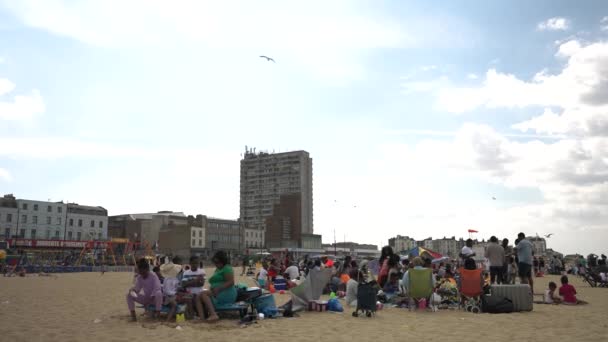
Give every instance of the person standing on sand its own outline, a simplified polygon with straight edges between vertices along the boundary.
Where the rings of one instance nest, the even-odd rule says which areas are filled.
[[[491,280],[491,285],[496,283],[501,284],[503,281],[503,274],[504,252],[504,248],[498,244],[498,239],[494,236],[490,237],[490,242],[485,252],[485,257],[489,260]]]
[[[519,241],[515,248],[517,253],[518,261],[518,270],[520,278],[522,284],[529,284],[531,289],[532,293],[534,293],[532,273],[533,261],[533,246],[531,242],[526,238],[524,233],[519,233],[518,236]]]
[[[510,262],[510,258],[512,254],[512,248],[508,246],[509,240],[505,238],[505,239],[502,240],[502,245],[504,252],[503,273],[503,284],[508,284],[510,283],[509,274],[508,270]]]
[[[475,257],[476,255],[472,248],[473,246],[473,240],[469,238],[469,239],[466,240],[465,245],[462,249],[460,255],[463,265],[466,260],[467,259],[471,257]]]
[[[136,321],[135,302],[146,306],[153,303],[155,306],[154,318],[160,317],[160,312],[163,301],[163,296],[160,282],[156,274],[150,272],[148,261],[145,259],[140,259],[137,264],[137,268],[138,274],[136,278],[135,286],[128,291],[126,298],[127,304],[130,311],[132,321]]]

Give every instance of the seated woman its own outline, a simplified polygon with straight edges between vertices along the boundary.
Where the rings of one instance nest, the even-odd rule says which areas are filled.
[[[359,270],[355,269],[351,269],[349,274],[350,278],[347,282],[346,287],[345,301],[348,306],[355,307],[357,306],[357,302],[358,286],[360,281],[364,281],[363,274]]]
[[[200,296],[204,309],[208,314],[207,322],[211,323],[220,320],[215,310],[216,306],[232,304],[236,302],[237,295],[237,291],[234,285],[234,272],[232,267],[229,263],[227,254],[223,251],[217,251],[211,260],[216,265],[216,270],[213,275],[209,280],[210,290],[203,291]]]

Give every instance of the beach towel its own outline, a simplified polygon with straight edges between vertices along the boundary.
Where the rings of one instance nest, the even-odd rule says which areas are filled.
[[[332,274],[332,269],[319,269],[321,270],[311,269],[305,280],[299,285],[291,289],[292,310],[295,312],[307,309],[309,301],[318,300],[322,294],[323,290],[330,281]]]

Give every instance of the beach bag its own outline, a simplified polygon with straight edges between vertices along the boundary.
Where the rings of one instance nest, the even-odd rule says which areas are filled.
[[[337,298],[333,298],[328,301],[327,308],[328,311],[339,312],[343,312],[343,308],[341,304]]]
[[[514,311],[514,307],[513,302],[509,299],[503,296],[495,295],[488,296],[484,295],[482,298],[482,311],[488,313],[511,313]]]

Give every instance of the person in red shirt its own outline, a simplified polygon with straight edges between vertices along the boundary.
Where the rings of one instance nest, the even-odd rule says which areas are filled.
[[[569,282],[568,277],[564,275],[561,278],[561,282],[562,286],[559,289],[559,295],[563,297],[562,303],[567,305],[588,304],[585,302],[577,299],[576,296],[577,293],[575,288]]]

